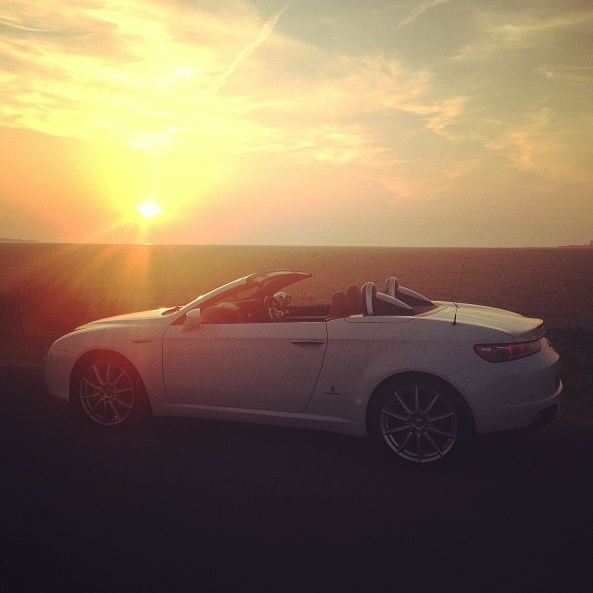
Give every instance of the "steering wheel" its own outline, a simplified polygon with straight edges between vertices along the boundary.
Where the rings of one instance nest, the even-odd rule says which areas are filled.
[[[267,311],[271,321],[276,322],[282,319],[284,315],[284,311],[279,301],[273,295],[267,295],[264,300],[264,305]]]

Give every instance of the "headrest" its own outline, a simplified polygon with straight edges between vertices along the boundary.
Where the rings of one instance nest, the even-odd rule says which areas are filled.
[[[390,296],[395,297],[397,293],[399,286],[398,280],[395,277],[391,277],[387,279],[386,284],[386,288],[385,293]]]
[[[362,311],[363,315],[373,315],[373,298],[377,291],[376,284],[372,282],[368,282],[363,285],[362,290]]]
[[[332,297],[332,299],[329,313],[327,318],[331,319],[349,316],[351,312],[350,303],[347,295],[345,291],[337,291]]]

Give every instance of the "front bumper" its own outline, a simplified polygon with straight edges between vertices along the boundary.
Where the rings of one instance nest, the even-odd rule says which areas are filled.
[[[70,377],[72,369],[76,359],[76,355],[72,353],[52,348],[51,348],[43,360],[45,380],[49,393],[60,398],[69,399],[70,393]]]

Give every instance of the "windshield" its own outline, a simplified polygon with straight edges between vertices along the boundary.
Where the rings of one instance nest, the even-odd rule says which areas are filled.
[[[212,296],[204,295],[205,299],[200,303],[200,307],[210,306],[217,303],[243,301],[253,299],[262,299],[288,286],[297,282],[311,277],[312,275],[304,272],[289,270],[281,270],[254,274],[245,278],[237,280],[211,292]]]

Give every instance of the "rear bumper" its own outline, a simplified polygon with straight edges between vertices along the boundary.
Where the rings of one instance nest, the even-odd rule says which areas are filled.
[[[554,419],[558,411],[563,385],[559,379],[555,383],[556,389],[546,397],[540,397],[497,407],[489,414],[480,418],[481,422],[476,424],[479,433],[521,429],[540,426]],[[536,395],[541,396],[541,392]]]
[[[555,403],[547,408],[540,410],[532,422],[529,428],[536,428],[544,425],[554,420],[558,413],[559,409],[559,403]]]

